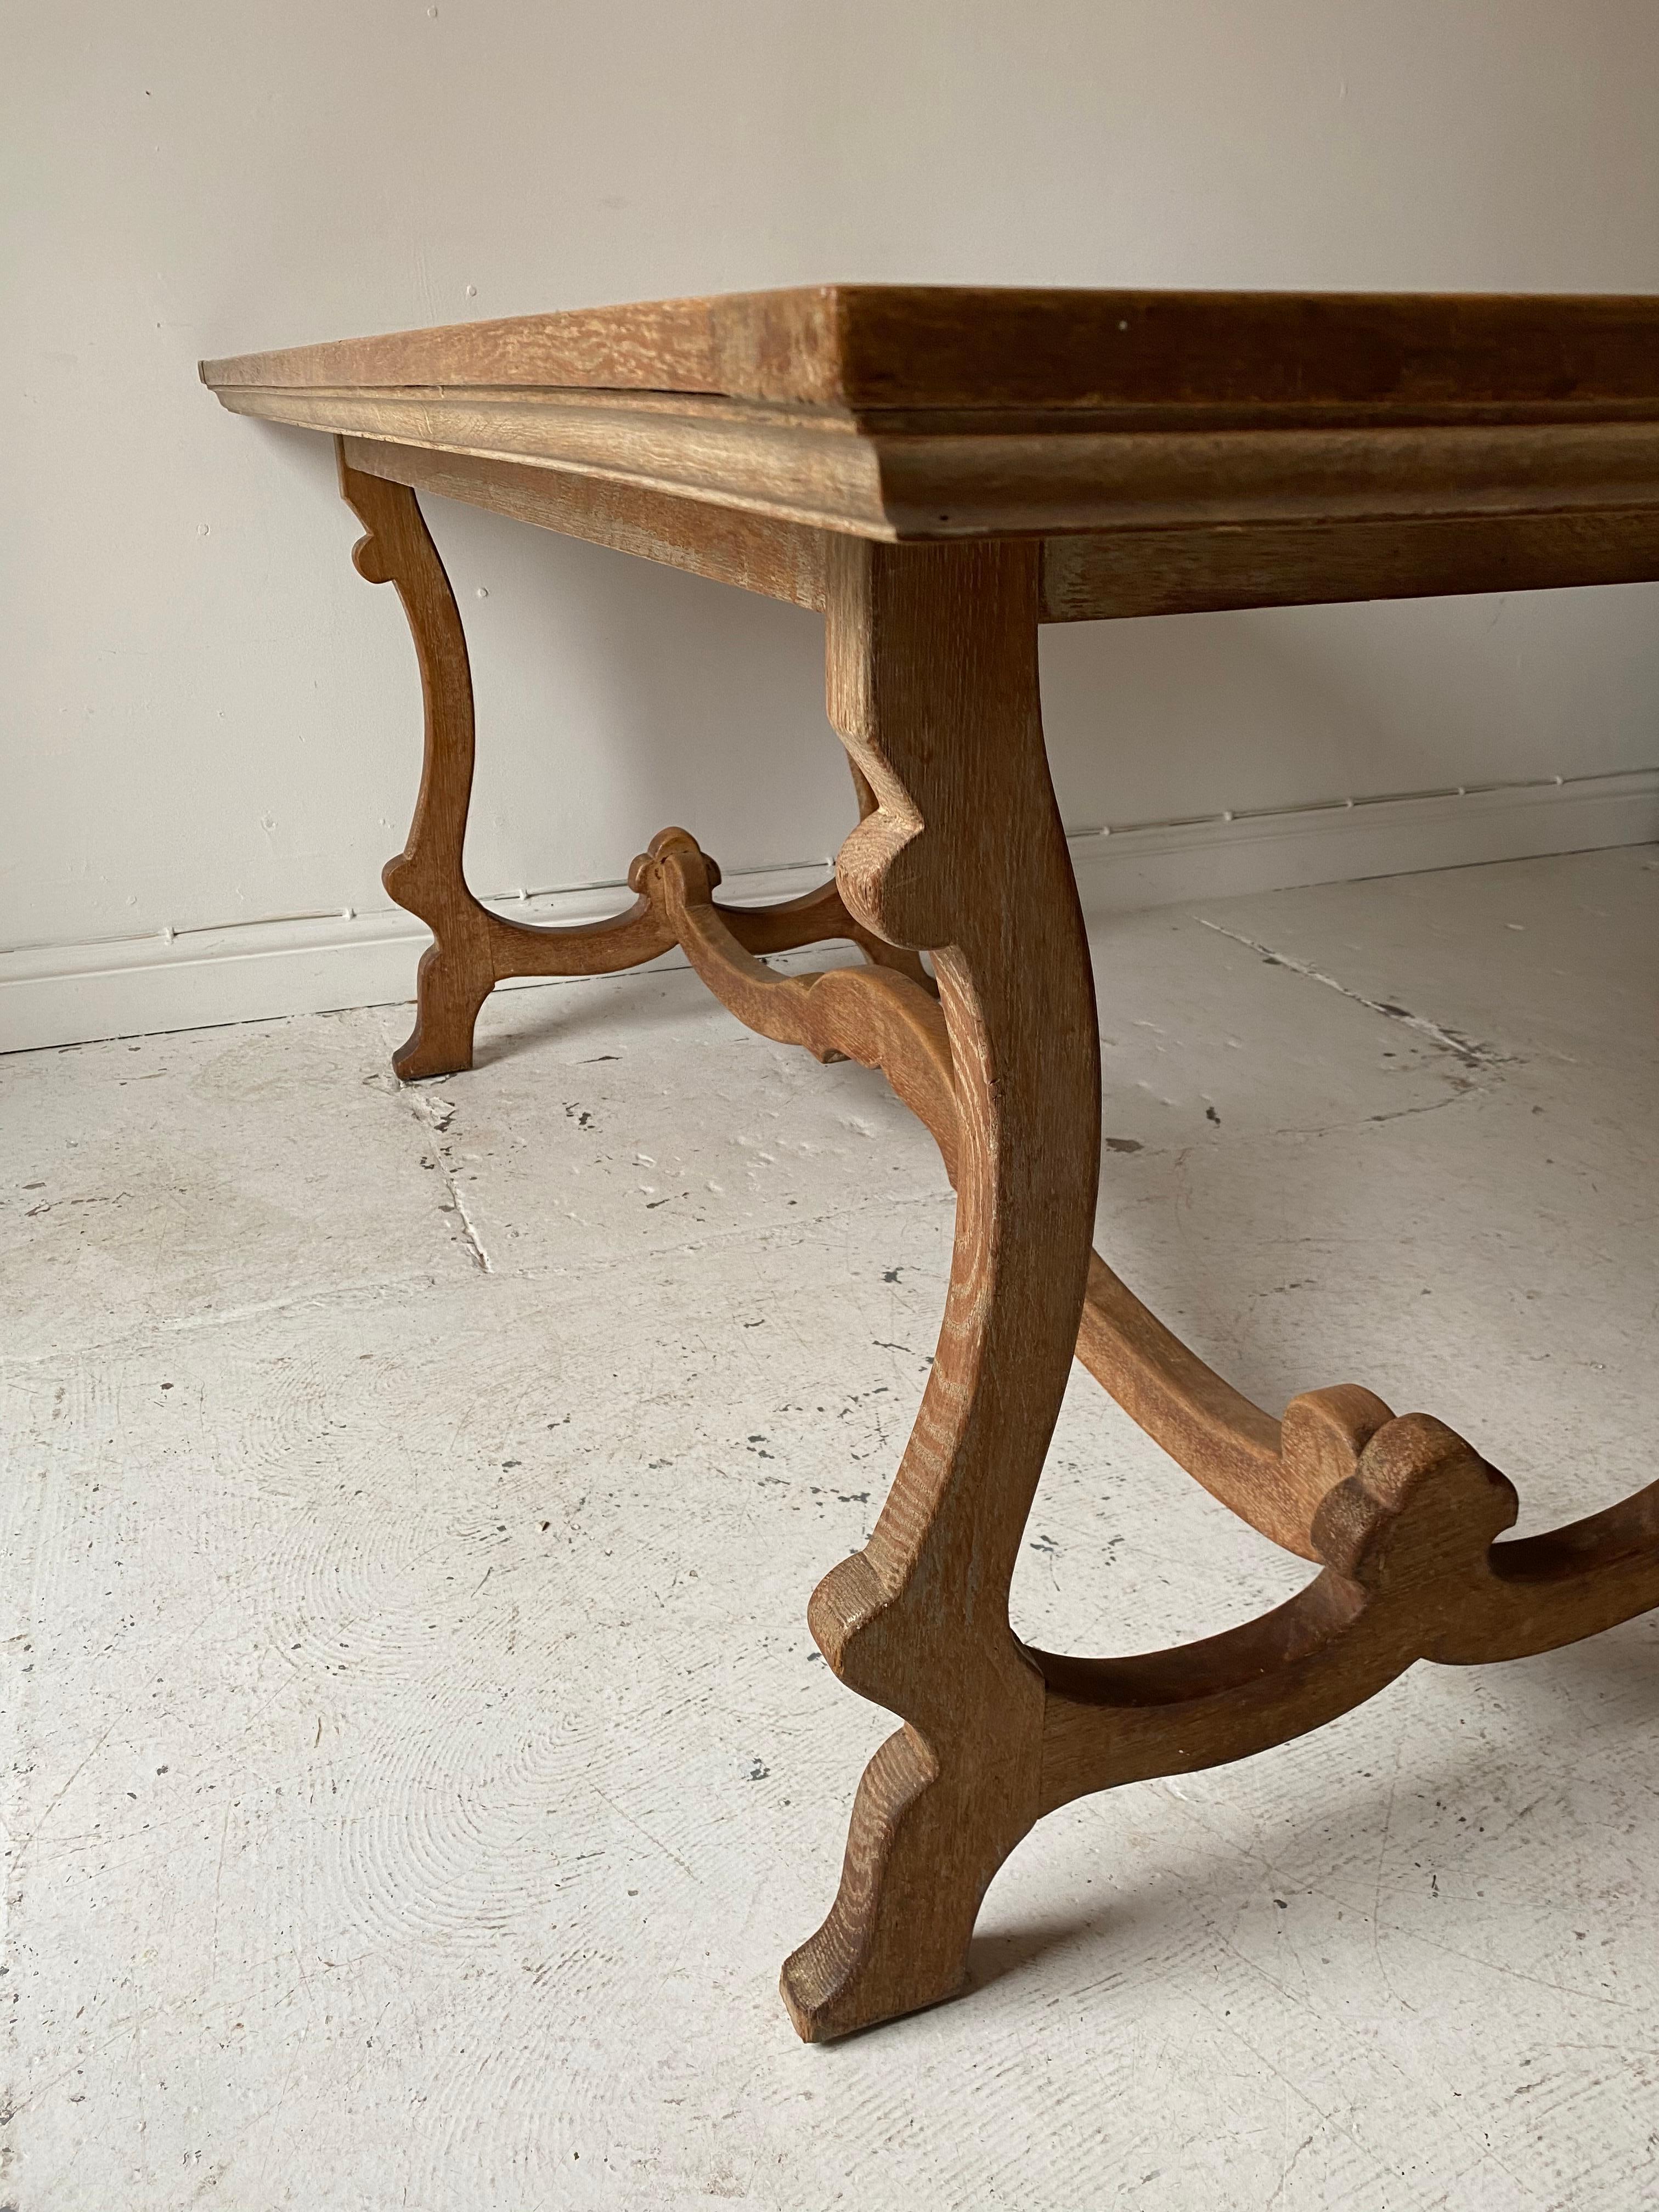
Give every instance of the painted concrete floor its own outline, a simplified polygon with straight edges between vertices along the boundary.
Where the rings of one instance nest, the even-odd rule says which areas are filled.
[[[803,1624],[812,1583],[869,1529],[919,1395],[946,1277],[951,1207],[929,1143],[872,1078],[748,1036],[680,971],[497,994],[472,1076],[400,1091],[386,1072],[401,1008],[23,1054],[0,1064],[6,1158],[3,1298],[13,1911],[8,2203],[27,2212],[148,2212],[148,2208],[1626,2208],[1659,2203],[1659,1617],[1545,1659],[1471,1673],[1425,1668],[1311,1739],[1236,1766],[1096,1798],[1045,1822],[993,1887],[963,2001],[830,2049],[798,2045],[775,1994],[778,1963],[830,1902],[854,1778],[889,1723],[830,1678]],[[1102,1245],[1154,1305],[1263,1401],[1346,1378],[1449,1419],[1519,1482],[1525,1529],[1606,1504],[1653,1474],[1659,851],[1644,848],[1257,897],[1115,920],[1096,933],[1108,1081]],[[1021,1559],[1015,1624],[1049,1647],[1127,1650],[1204,1634],[1278,1601],[1304,1576],[1160,1458],[1078,1370]]]

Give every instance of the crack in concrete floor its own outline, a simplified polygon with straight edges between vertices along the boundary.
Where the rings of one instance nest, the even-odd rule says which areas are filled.
[[[428,1153],[441,1180],[447,1201],[439,1209],[455,1216],[459,1239],[477,1271],[487,1275],[494,1272],[491,1261],[461,1190],[459,1177],[450,1158],[450,1149],[442,1140],[456,1110],[453,1103],[417,1085],[400,1085],[399,1095],[405,1099],[413,1115],[427,1133]]]
[[[1311,964],[1273,949],[1253,938],[1205,917],[1199,917],[1202,927],[1255,952],[1267,964],[1285,968],[1335,992],[1376,1013],[1406,1026],[1472,1066],[1501,1066],[1504,1057],[1489,1046],[1468,1038],[1427,1018],[1392,1002],[1370,997]]]

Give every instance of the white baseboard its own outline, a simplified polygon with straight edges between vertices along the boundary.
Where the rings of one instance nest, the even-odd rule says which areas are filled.
[[[1659,841],[1659,768],[1630,772],[1340,802],[1072,836],[1071,849],[1085,913],[1094,914]]]
[[[1096,915],[1304,885],[1659,841],[1659,769],[1514,786],[1401,796],[1073,834],[1070,844],[1085,914]],[[425,928],[391,907],[374,913],[259,921],[133,939],[25,948],[0,954],[0,1052],[410,1000]],[[599,887],[489,902],[520,918],[568,922],[596,918],[626,902],[616,887]],[[823,879],[827,862],[755,872],[726,887],[744,901],[793,896]],[[684,965],[672,953],[659,965]]]

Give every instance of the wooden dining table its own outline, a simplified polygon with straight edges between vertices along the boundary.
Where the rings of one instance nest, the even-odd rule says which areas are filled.
[[[613,973],[678,947],[726,1007],[763,1035],[877,1068],[932,1133],[957,1195],[952,1268],[936,1354],[913,1431],[868,1543],[830,1568],[809,1601],[811,1632],[840,1680],[899,1717],[857,1788],[839,1891],[825,1921],[783,1966],[783,1997],[803,2038],[834,2038],[954,1995],[987,1885],[1037,1819],[1082,1795],[1259,1753],[1346,1712],[1419,1660],[1468,1665],[1548,1650],[1659,1604],[1659,1484],[1553,1534],[1508,1540],[1516,1493],[1471,1441],[1352,1382],[1308,1389],[1275,1414],[1240,1395],[1151,1312],[1091,1247],[1102,1143],[1095,977],[1043,744],[1036,650],[1041,624],[1177,612],[1659,580],[1659,299],[823,286],[525,316],[206,362],[201,376],[228,410],[332,434],[362,576],[397,586],[415,640],[426,705],[424,769],[407,844],[384,872],[390,896],[428,925],[414,1031],[393,1063],[406,1081],[467,1069],[481,1004],[506,977]],[[829,719],[849,759],[860,816],[821,889],[772,907],[722,903],[718,865],[685,829],[660,830],[631,866],[632,903],[594,925],[530,927],[481,905],[462,868],[475,744],[469,659],[458,609],[417,495],[453,498],[823,613]],[[1020,1642],[1007,1613],[1013,1564],[1074,1358],[1206,1490],[1316,1571],[1287,1604],[1194,1644],[1129,1658],[1051,1654]],[[842,939],[863,958],[817,974],[780,973],[766,956]]]

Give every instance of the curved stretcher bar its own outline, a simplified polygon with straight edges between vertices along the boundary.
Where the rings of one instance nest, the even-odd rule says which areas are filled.
[[[1360,1479],[1372,1441],[1401,1425],[1376,1395],[1352,1383],[1303,1395],[1278,1421],[1225,1382],[1162,1323],[1095,1253],[1076,1357],[1150,1436],[1221,1502],[1280,1546],[1328,1570],[1285,1608],[1221,1637],[1142,1659],[1089,1662],[1034,1654],[1060,1705],[1184,1708],[1183,1683],[1205,1681],[1205,1697],[1230,1696],[1270,1674],[1279,1686],[1269,1707],[1291,1698],[1285,1668],[1317,1674],[1319,1651],[1349,1637],[1364,1604],[1334,1589],[1329,1501]],[[850,969],[783,978],[752,956],[769,910],[716,908],[711,893],[719,874],[686,831],[663,831],[629,875],[659,928],[680,943],[706,985],[749,1027],[829,1059],[848,1056],[879,1071],[933,1135],[954,1182],[957,1113],[943,1013],[925,988],[899,974]],[[1620,1504],[1547,1534],[1488,1545],[1425,1648],[1388,1665],[1390,1673],[1425,1655],[1449,1663],[1478,1663],[1532,1654],[1577,1640],[1659,1604],[1659,1481]],[[823,934],[865,941],[832,883],[789,907]]]

